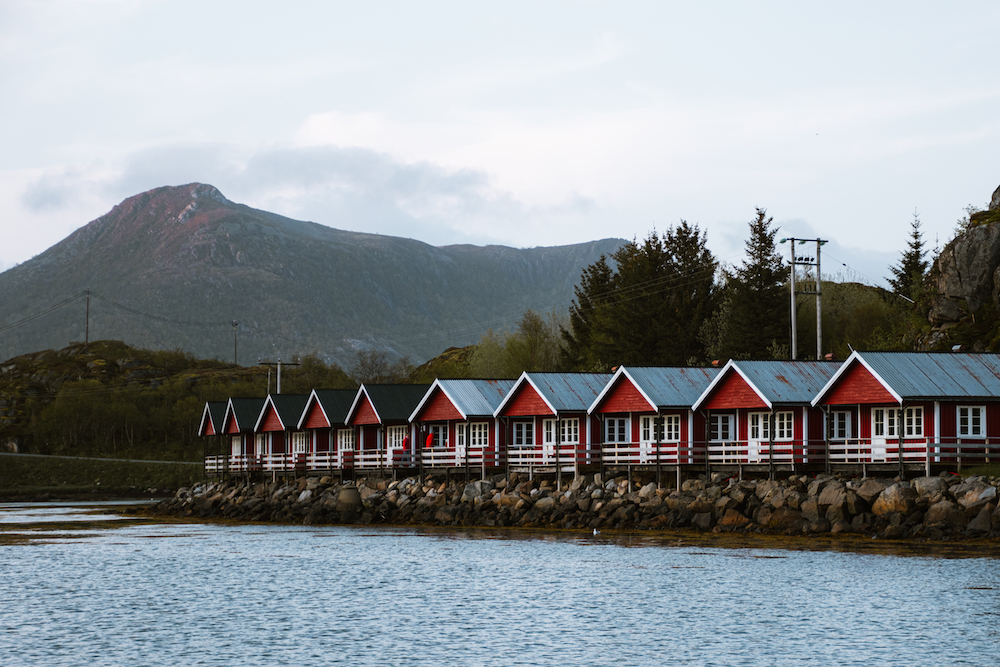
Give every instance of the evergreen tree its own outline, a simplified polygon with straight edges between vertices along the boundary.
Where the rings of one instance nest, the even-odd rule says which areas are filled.
[[[916,291],[923,282],[930,264],[925,258],[926,254],[921,229],[921,224],[918,213],[914,212],[914,217],[911,223],[911,231],[907,248],[902,254],[899,265],[890,267],[893,277],[887,279],[892,287],[894,292],[910,299],[915,299]]]
[[[784,287],[789,273],[776,249],[775,237],[779,228],[770,228],[774,218],[767,217],[766,209],[757,208],[755,218],[749,223],[750,235],[746,242],[746,258],[741,266],[727,272],[723,299],[717,311],[701,330],[703,340],[711,357],[719,359],[772,358],[790,339],[790,322],[789,299]]]
[[[606,370],[617,364],[642,365],[683,365],[693,357],[704,357],[704,351],[698,335],[702,322],[715,308],[716,290],[715,281],[716,261],[706,246],[707,238],[698,228],[683,221],[661,236],[654,232],[641,243],[630,242],[611,255],[617,267],[613,272],[604,258],[584,270],[570,314],[570,330],[562,332],[566,343],[564,354],[568,366],[581,370]]]

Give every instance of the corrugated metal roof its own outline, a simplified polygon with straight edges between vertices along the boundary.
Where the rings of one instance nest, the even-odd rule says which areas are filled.
[[[772,404],[809,404],[840,367],[840,364],[824,361],[797,361],[785,360],[775,361],[753,360],[734,361],[735,366],[754,387],[763,394],[764,398]]]
[[[394,422],[403,423],[407,422],[414,409],[421,400],[431,385],[427,384],[388,384],[384,385],[363,385],[363,389],[367,394],[382,424]]]
[[[512,379],[443,379],[436,382],[455,405],[457,409],[468,417],[482,417],[491,416],[514,385],[516,381]]]
[[[315,389],[314,393],[325,415],[332,425],[340,425],[345,424],[350,409],[357,393],[356,389]]]
[[[232,407],[232,410],[237,422],[237,426],[240,431],[249,431],[253,429],[260,414],[266,398],[230,398],[229,403]]]
[[[856,354],[874,372],[880,377],[903,399],[982,398],[1000,397],[1000,355],[984,353],[929,353],[907,352],[866,352]]]
[[[544,399],[553,407],[556,412],[571,412],[586,411],[608,383],[613,375],[602,373],[527,373],[526,377],[538,390]]]
[[[712,367],[626,367],[622,370],[648,398],[659,408],[690,408],[722,369]]]

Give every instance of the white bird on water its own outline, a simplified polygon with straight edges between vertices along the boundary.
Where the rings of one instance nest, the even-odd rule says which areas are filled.
[[[596,528],[594,528],[593,533],[595,536],[600,534],[600,531]]]

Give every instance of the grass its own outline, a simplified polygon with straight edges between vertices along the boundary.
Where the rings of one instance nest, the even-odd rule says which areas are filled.
[[[144,492],[148,489],[173,490],[203,480],[203,469],[201,464],[180,463],[158,463],[142,461],[126,461],[38,456],[1,456],[0,461],[0,495],[55,493],[62,495],[87,493],[116,494],[126,495],[131,493]]]
[[[961,473],[966,476],[978,475],[992,477],[1000,477],[1000,463],[991,463],[975,466],[963,467]]]

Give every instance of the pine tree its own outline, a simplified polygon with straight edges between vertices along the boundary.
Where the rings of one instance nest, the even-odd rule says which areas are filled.
[[[907,248],[902,254],[899,265],[889,267],[893,277],[887,279],[892,287],[894,292],[912,300],[915,296],[918,286],[922,284],[929,267],[929,262],[925,259],[926,253],[922,236],[920,219],[918,213],[914,211],[914,217],[911,223],[911,232]]]
[[[790,340],[790,316],[788,299],[784,286],[789,273],[776,249],[775,237],[779,228],[770,228],[774,218],[767,217],[766,209],[757,208],[755,218],[749,223],[750,235],[746,242],[746,258],[741,266],[726,272],[726,282],[722,301],[718,309],[702,329],[702,338],[711,357],[721,359],[735,358],[748,359],[770,358]]]

